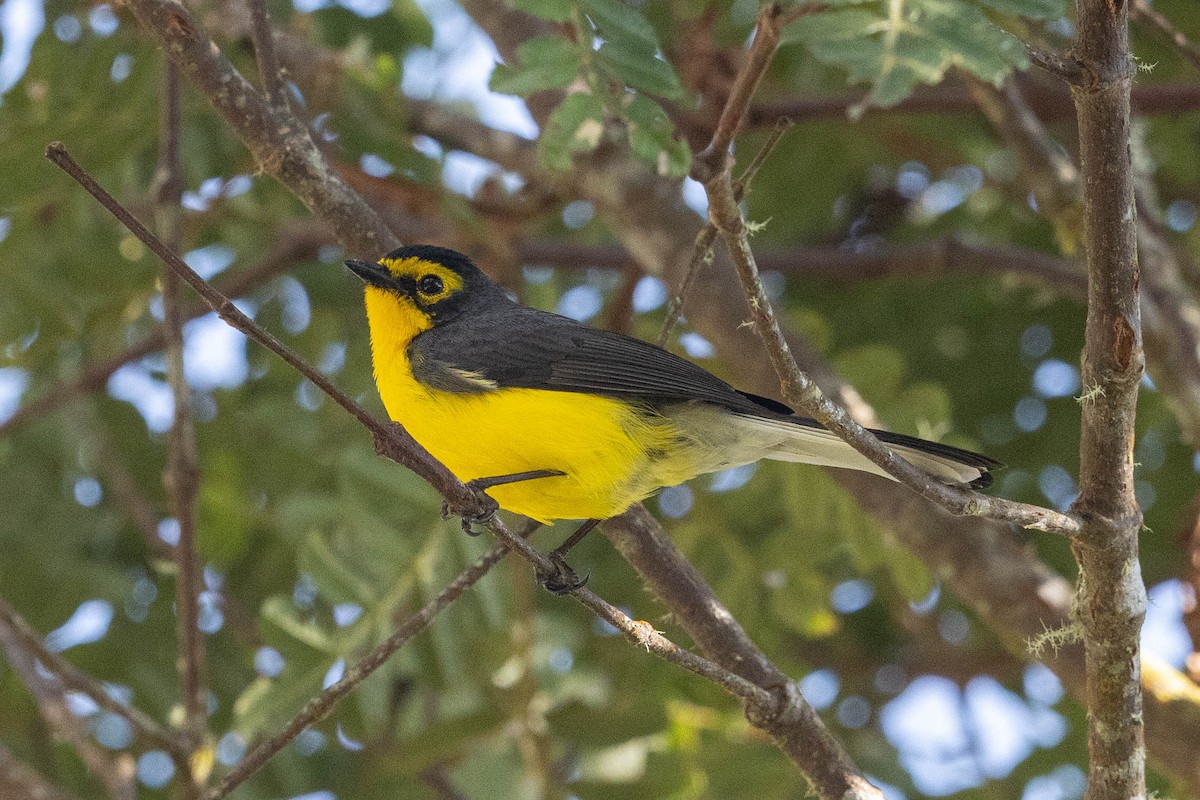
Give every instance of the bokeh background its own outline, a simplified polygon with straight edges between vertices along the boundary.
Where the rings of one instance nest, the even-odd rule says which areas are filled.
[[[0,496],[0,591],[70,660],[163,720],[177,713],[171,547],[179,535],[161,487],[173,403],[159,352],[113,362],[163,319],[157,261],[41,156],[56,138],[143,218],[150,219],[162,56],[128,13],[107,4],[2,0],[0,25],[0,424]],[[758,98],[765,107],[830,101],[835,111],[802,115],[758,177],[746,205],[768,286],[785,320],[835,366],[892,429],[983,451],[1005,462],[993,494],[1066,510],[1076,490],[1083,305],[1057,280],[958,266],[926,271],[790,268],[816,247],[862,256],[949,239],[1074,259],[1078,232],[1040,207],[1018,157],[971,102],[964,57],[913,78],[928,106],[887,109],[841,101],[868,84],[804,29],[782,48]],[[665,491],[647,504],[763,649],[802,684],[805,695],[889,797],[1078,799],[1084,788],[1084,710],[1022,644],[999,636],[817,468],[770,463],[725,472]],[[800,797],[804,780],[719,690],[633,649],[575,605],[539,590],[525,564],[504,564],[239,792],[248,798],[455,797],[430,776],[444,778],[464,797]],[[200,466],[199,545],[204,564],[200,624],[209,647],[211,747],[218,772],[231,765],[489,545],[439,519],[437,494],[403,468],[375,457],[369,435],[295,372],[208,313],[186,324],[185,364],[198,420]],[[296,0],[270,9],[299,54],[284,51],[299,104],[343,175],[406,223],[401,236],[464,248],[529,304],[653,340],[675,287],[612,254],[619,237],[591,202],[560,181],[502,166],[414,122],[415,109],[441,106],[528,141],[541,133],[522,98],[488,89],[498,50],[473,18],[451,0]],[[265,176],[200,95],[184,84],[185,259],[206,278],[230,280],[259,269],[237,304],[377,412],[359,282],[340,266],[347,255],[283,188]],[[1142,646],[1176,668],[1200,675],[1195,648],[1200,456],[1149,377],[1138,406],[1137,493],[1146,517],[1142,563],[1151,598]],[[1168,98],[1135,121],[1135,152],[1150,214],[1185,261],[1196,254],[1200,113],[1168,92],[1194,89],[1197,70],[1147,27],[1134,26],[1138,89],[1165,87]],[[640,3],[683,87],[667,107],[676,142],[703,143],[700,109],[751,32],[755,3]],[[54,743],[20,677],[0,661],[0,743],[82,798],[103,793],[66,747]],[[128,723],[73,692],[70,705],[102,748],[134,756],[141,796],[170,798],[179,786],[169,756],[135,741]],[[682,641],[687,640],[605,540],[594,535],[572,558],[600,594]],[[244,73],[255,74],[244,9],[237,0],[188,4]],[[1021,86],[1038,98],[1051,140],[1071,159],[1077,146],[1069,100],[1013,56]],[[1009,4],[1037,21],[991,12],[991,21],[1059,45],[1073,33],[1065,7]],[[668,346],[733,380],[729,359],[763,360],[762,352],[721,353],[685,319]],[[1075,564],[1064,541],[1012,531],[1056,571],[1071,577]],[[100,376],[52,413],[18,416],[77,376]],[[1200,25],[1188,0],[1160,0],[1154,6],[1196,36]],[[681,178],[674,189],[703,225],[706,201],[699,184]],[[744,164],[765,139],[765,122],[740,137],[736,153]],[[535,539],[548,548],[570,530],[563,524]]]

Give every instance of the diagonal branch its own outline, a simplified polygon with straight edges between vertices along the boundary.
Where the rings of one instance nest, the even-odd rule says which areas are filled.
[[[196,290],[222,319],[280,356],[354,416],[375,435],[377,451],[414,471],[442,494],[448,506],[465,519],[479,521],[500,540],[506,549],[514,551],[531,564],[543,584],[557,575],[558,565],[512,532],[493,514],[497,507],[492,499],[466,486],[422,448],[399,424],[378,422],[313,367],[246,316],[191,269],[80,167],[60,143],[47,147],[47,157],[75,179],[171,269]],[[764,728],[809,709],[794,685],[781,694],[764,689],[709,660],[682,649],[653,629],[648,623],[632,620],[623,612],[581,585],[569,590],[572,597],[623,634],[625,638],[661,658],[716,683],[745,703],[747,716]]]
[[[220,800],[260,769],[276,754],[304,730],[324,719],[339,702],[397,651],[427,627],[435,616],[455,601],[492,569],[510,551],[503,545],[496,545],[473,564],[461,573],[421,609],[401,623],[391,635],[352,667],[339,679],[306,704],[304,708],[276,734],[258,746],[241,760],[221,781],[208,796],[208,800]]]
[[[702,265],[712,261],[712,246],[717,234],[715,226],[709,221],[697,235],[692,258],[676,292],[671,296],[663,323],[656,339],[656,344],[661,347],[665,345],[680,317],[685,300],[689,293]],[[787,118],[781,118],[770,135],[741,176],[734,182],[733,189],[735,200],[741,203],[755,176],[792,124]]]
[[[73,714],[68,705],[62,686],[40,674],[34,657],[11,626],[0,619],[0,646],[10,663],[33,695],[39,712],[56,735],[70,744],[88,769],[104,786],[111,800],[135,800],[136,790],[134,760],[128,753],[109,754],[93,739],[85,720]]]
[[[4,597],[0,596],[0,625],[7,629],[16,644],[34,656],[40,665],[67,688],[84,694],[101,708],[125,719],[139,735],[176,756],[184,756],[186,752],[172,731],[161,725],[146,713],[131,705],[124,704],[113,698],[101,682],[73,665],[59,654],[47,648],[41,635]]]
[[[400,241],[363,199],[332,168],[310,136],[308,127],[288,110],[272,108],[262,96],[228,60],[180,0],[129,0],[128,6],[145,30],[157,39],[169,58],[192,80],[248,148],[262,170],[284,184],[317,216],[327,222],[349,252],[373,258],[398,246]]]
[[[750,303],[754,328],[764,343],[781,382],[784,399],[809,414],[903,484],[954,514],[985,517],[1060,534],[1074,534],[1080,529],[1078,520],[1058,512],[942,484],[894,453],[852,418],[847,410],[824,395],[814,381],[798,368],[762,283],[755,257],[749,245],[749,234],[734,191],[729,154],[723,144],[729,125],[720,126],[709,146],[696,158],[692,177],[704,184],[709,201],[709,219],[724,239]],[[744,71],[758,69],[759,76],[739,76],[734,86],[754,87],[770,62],[779,40],[778,17],[768,5],[760,15],[755,37]],[[744,118],[751,99],[749,92],[735,90],[721,120]]]

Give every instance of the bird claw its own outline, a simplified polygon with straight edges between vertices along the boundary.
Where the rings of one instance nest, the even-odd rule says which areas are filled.
[[[483,532],[473,529],[476,525],[485,526],[493,517],[499,507],[495,500],[486,494],[482,485],[476,481],[467,481],[466,486],[472,491],[478,503],[475,508],[462,510],[452,509],[449,502],[444,499],[441,505],[441,519],[447,519],[452,513],[461,517],[460,523],[464,532],[471,536],[478,536]]]
[[[566,562],[563,557],[552,552],[549,557],[554,566],[554,571],[547,574],[543,574],[539,576],[541,584],[547,591],[559,596],[567,595],[587,585],[590,575],[585,575],[581,578]]]

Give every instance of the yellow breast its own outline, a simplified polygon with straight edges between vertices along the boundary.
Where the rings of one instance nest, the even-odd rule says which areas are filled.
[[[406,314],[384,291],[366,290],[376,380],[387,414],[402,425],[432,454],[463,481],[535,470],[557,470],[567,474],[495,487],[487,491],[504,509],[545,522],[555,519],[605,518],[619,513],[665,484],[680,482],[696,474],[690,465],[668,457],[679,435],[667,419],[644,413],[624,402],[600,396],[535,389],[507,388],[475,394],[455,394],[426,387],[414,378],[406,349],[414,337],[429,327],[427,318],[415,311]]]

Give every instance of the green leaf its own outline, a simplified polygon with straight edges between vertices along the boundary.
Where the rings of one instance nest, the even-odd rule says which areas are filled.
[[[691,152],[686,142],[674,138],[674,125],[664,110],[654,101],[643,95],[637,95],[632,98],[624,111],[631,149],[637,157],[652,165],[660,175],[677,178],[686,175],[690,167]]]
[[[960,67],[989,82],[998,82],[1015,67],[1024,67],[1027,62],[1019,40],[993,24],[978,4],[948,0],[872,0],[799,19],[784,32],[783,42],[803,42],[817,60],[846,69],[852,82],[867,81],[873,86],[865,104],[884,106],[894,105],[909,95],[917,83],[938,83],[952,65]],[[1062,10],[1054,0],[981,0],[1000,10],[1031,16],[1054,16]]]
[[[670,64],[651,53],[638,51],[614,42],[606,42],[601,47],[597,55],[602,65],[609,68],[622,82],[633,88],[670,99],[676,99],[682,96],[684,92],[683,88]]]
[[[332,654],[337,652],[336,648],[325,632],[317,624],[301,621],[298,617],[294,607],[287,598],[278,595],[267,598],[261,607],[261,620],[264,625],[270,625],[287,636],[300,642],[315,650]]]
[[[576,46],[565,39],[555,36],[537,36],[523,43],[516,52],[521,66],[499,64],[493,71],[488,85],[493,91],[525,97],[547,89],[564,88],[574,81],[579,69],[579,52]]]
[[[571,18],[573,7],[571,0],[513,0],[513,5],[516,9],[540,18],[556,22],[564,22]]]
[[[604,129],[604,109],[601,99],[592,94],[580,92],[569,95],[554,111],[548,120],[538,144],[540,159],[550,168],[562,171],[570,168],[572,156],[576,153],[592,151],[600,144]]]
[[[620,43],[632,48],[656,52],[660,49],[657,37],[653,27],[645,16],[633,8],[618,0],[581,0],[580,4],[583,10],[596,26],[602,36],[609,42]]]
[[[781,45],[799,42],[805,43],[811,48],[818,48],[824,43],[836,43],[868,36],[880,29],[887,23],[880,14],[874,11],[856,7],[802,17],[784,29],[781,39]],[[827,52],[830,58],[836,56],[838,49],[832,48]]]
[[[298,556],[300,570],[310,575],[321,593],[331,604],[356,603],[369,606],[376,600],[376,593],[370,584],[366,581],[328,545],[326,538],[321,532],[314,530],[306,537]]]

